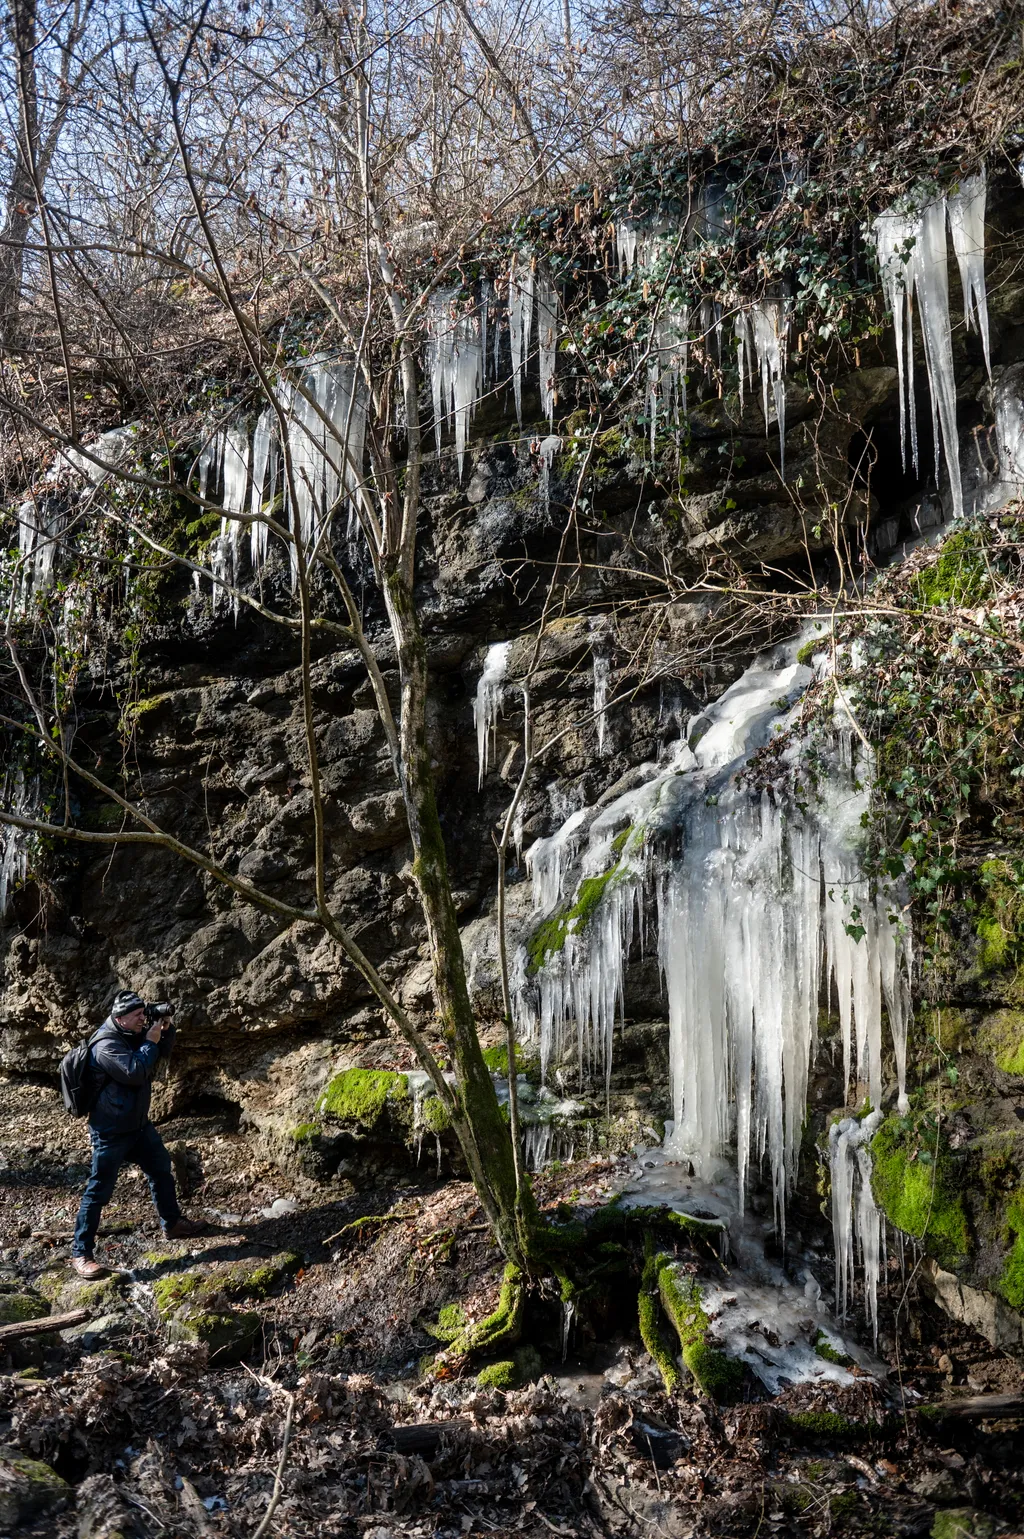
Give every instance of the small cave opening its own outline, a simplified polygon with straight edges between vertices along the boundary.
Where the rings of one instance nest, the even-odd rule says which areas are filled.
[[[201,1123],[203,1133],[224,1134],[237,1132],[241,1122],[242,1108],[239,1103],[210,1091],[205,1090],[190,1096],[183,1096],[177,1100],[171,1116],[161,1119],[161,1130],[184,1133],[186,1124]]]
[[[931,428],[927,419],[918,422],[919,470],[915,470],[911,462],[908,423],[907,462],[904,467],[898,416],[890,411],[868,421],[851,436],[848,458],[852,488],[870,493],[874,503],[869,534],[869,545],[872,555],[885,556],[903,539],[913,538],[921,531],[911,525],[914,505],[934,493],[934,480],[929,470],[932,463]]]

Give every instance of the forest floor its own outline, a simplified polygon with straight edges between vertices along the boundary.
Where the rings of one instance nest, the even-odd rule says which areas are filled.
[[[530,1313],[530,1381],[504,1392],[478,1386],[475,1363],[423,1373],[420,1359],[439,1348],[427,1328],[446,1304],[458,1302],[470,1319],[494,1308],[502,1269],[469,1185],[422,1168],[375,1168],[360,1185],[319,1186],[281,1173],[249,1135],[215,1113],[164,1124],[165,1140],[176,1144],[189,1212],[219,1226],[209,1237],[170,1247],[160,1239],[142,1178],[126,1170],[108,1210],[96,1256],[117,1270],[113,1286],[95,1299],[86,1327],[13,1345],[0,1367],[0,1533],[86,1539],[191,1539],[195,1536],[319,1536],[604,1535],[754,1539],[773,1533],[968,1536],[984,1539],[1024,1530],[1024,1420],[928,1417],[917,1406],[994,1392],[1024,1392],[1023,1368],[914,1295],[888,1376],[859,1375],[854,1385],[794,1386],[776,1395],[718,1407],[690,1385],[669,1398],[638,1337],[635,1294],[568,1326],[553,1295]],[[0,1084],[0,1300],[44,1286],[56,1312],[83,1301],[65,1281],[72,1226],[85,1173],[83,1127],[62,1116],[47,1086]],[[218,1361],[157,1311],[162,1278],[230,1276],[264,1265],[270,1282],[243,1304],[254,1333],[240,1361]],[[615,1174],[613,1162],[595,1158],[559,1168],[536,1182],[542,1206],[599,1201]],[[895,1343],[889,1296],[882,1301],[882,1339]],[[49,1465],[64,1486],[17,1460],[26,1456]],[[242,1308],[215,1295],[209,1308]]]

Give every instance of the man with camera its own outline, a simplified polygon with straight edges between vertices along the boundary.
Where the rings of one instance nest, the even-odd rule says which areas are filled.
[[[158,1131],[150,1120],[151,1082],[159,1063],[170,1055],[174,1040],[173,1007],[166,1004],[147,1005],[136,993],[124,989],[115,996],[109,1016],[89,1042],[89,1070],[93,1084],[92,1108],[89,1114],[92,1166],[77,1218],[72,1249],[72,1266],[80,1276],[91,1280],[106,1276],[109,1269],[93,1260],[93,1249],[102,1211],[111,1196],[123,1164],[134,1162],[145,1173],[166,1238],[185,1238],[202,1232],[202,1227],[184,1218],[179,1208],[170,1157]]]

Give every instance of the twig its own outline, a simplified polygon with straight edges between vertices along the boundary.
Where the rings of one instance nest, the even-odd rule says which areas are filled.
[[[280,1456],[274,1479],[274,1486],[266,1513],[253,1535],[253,1539],[263,1539],[269,1530],[270,1524],[283,1493],[283,1475],[291,1434],[295,1403],[295,1395],[285,1391],[288,1403]]]

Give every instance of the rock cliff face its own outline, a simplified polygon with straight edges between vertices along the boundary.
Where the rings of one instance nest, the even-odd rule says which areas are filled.
[[[764,636],[756,627],[718,626],[725,601],[676,585],[651,644],[645,596],[667,550],[699,577],[709,556],[741,578],[770,562],[785,585],[834,568],[834,522],[881,558],[949,519],[948,479],[930,481],[926,392],[921,391],[922,476],[903,471],[891,331],[884,331],[873,355],[850,359],[823,399],[793,377],[786,386],[785,483],[780,482],[758,398],[696,400],[682,486],[667,490],[623,430],[606,431],[595,464],[598,498],[565,539],[564,508],[574,471],[570,452],[554,452],[549,469],[528,438],[516,434],[510,399],[480,418],[462,485],[440,460],[426,502],[419,589],[434,682],[430,748],[438,767],[442,822],[480,1019],[489,1028],[501,1018],[493,930],[495,863],[492,834],[521,768],[522,709],[513,686],[495,726],[490,772],[479,790],[474,698],[488,646],[510,640],[509,686],[532,666],[530,711],[538,740],[565,729],[525,799],[520,848],[554,831],[569,811],[626,788],[638,765],[657,759],[703,705],[737,677]],[[259,914],[165,852],[126,846],[112,853],[52,851],[13,900],[1,933],[0,1066],[9,1076],[53,1074],[61,1051],[102,1016],[117,982],[177,1002],[181,1032],[172,1074],[161,1090],[164,1110],[209,1094],[237,1104],[285,1158],[332,1074],[350,1066],[409,1065],[390,1041],[367,987],[316,928]],[[209,844],[222,864],[287,900],[302,901],[309,882],[313,836],[294,643],[254,614],[212,611],[208,598],[167,582],[144,651],[130,753],[150,811],[189,842]],[[432,1003],[401,797],[358,654],[323,646],[315,664],[314,697],[328,816],[329,900],[405,1003],[429,1029]],[[987,272],[993,344],[990,386],[975,333],[954,328],[962,475],[968,509],[997,507],[1020,487],[992,435],[993,397],[1017,399],[1024,368],[1024,292],[1019,263],[1024,217],[1020,187],[1007,176],[991,185]],[[1003,1199],[1020,1183],[1024,1037],[1014,968],[983,968],[969,951],[938,1005],[958,1010],[957,1047],[970,1100],[957,1111],[960,1142],[998,1143]],[[613,1080],[627,1129],[659,1128],[671,1107],[664,1042],[666,1012],[656,960],[635,948],[627,977],[624,1042]],[[117,762],[115,692],[128,683],[122,661],[94,654],[79,702],[82,739],[101,764]],[[967,1270],[982,1285],[1005,1263],[1007,1204],[981,1185],[968,1200],[970,1223],[986,1239]],[[525,935],[532,903],[522,859],[509,873],[512,933]],[[551,564],[573,565],[567,600],[538,633]],[[608,663],[613,698],[600,742],[594,714],[594,655]],[[387,684],[396,685],[386,632],[367,587],[370,629]],[[842,1100],[827,1061],[811,1093],[819,1114]],[[263,581],[284,591],[287,563],[271,556]],[[925,1062],[928,1030],[919,1024],[911,1058]],[[111,807],[88,808],[95,827],[112,828]],[[662,662],[685,654],[694,660],[680,671]]]

